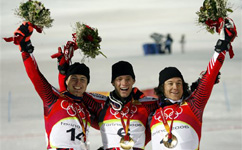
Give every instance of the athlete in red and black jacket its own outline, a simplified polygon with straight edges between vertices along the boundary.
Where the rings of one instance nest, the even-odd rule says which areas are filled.
[[[102,138],[103,145],[103,149],[108,150],[121,150],[123,149],[120,143],[127,143],[123,145],[124,147],[130,144],[133,150],[139,150],[144,149],[145,145],[150,139],[150,135],[147,130],[148,128],[147,123],[149,114],[157,108],[157,99],[150,97],[145,97],[143,93],[139,90],[137,88],[133,88],[133,84],[135,83],[135,77],[132,66],[131,64],[125,61],[120,61],[112,66],[112,79],[111,81],[115,89],[114,91],[110,92],[108,99],[105,101],[96,101],[92,99],[84,98],[84,102],[89,109],[91,113],[94,113],[98,118],[99,125]]]
[[[91,98],[95,99],[95,97],[85,92],[90,79],[89,68],[85,64],[75,63],[68,68],[66,75],[65,82],[68,90],[61,92],[61,93],[52,86],[45,78],[40,72],[34,57],[32,53],[34,49],[31,43],[30,38],[33,31],[33,25],[25,21],[17,30],[15,33],[15,39],[21,39],[18,43],[21,51],[24,64],[26,71],[36,90],[43,102],[44,112],[45,127],[47,143],[47,149],[52,150],[86,150],[88,146],[87,141],[90,124],[93,124],[91,115],[88,110],[83,103],[83,98],[87,96]],[[106,97],[102,97],[101,99],[106,99]]]
[[[231,46],[230,42],[232,42],[237,35],[236,28],[233,22],[230,18],[226,18],[226,20],[221,24],[225,23],[225,27],[220,32],[220,38],[217,43],[215,47],[215,52],[208,65],[205,73],[200,80],[196,89],[191,95],[186,92],[188,87],[183,78],[182,74],[177,68],[173,67],[168,67],[164,69],[160,72],[159,79],[159,84],[157,88],[155,88],[156,93],[159,97],[160,101],[160,107],[156,110],[151,119],[150,125],[152,138],[152,149],[157,150],[163,150],[173,148],[177,150],[183,150],[187,149],[191,150],[195,150],[199,149],[200,141],[201,138],[202,120],[204,109],[207,103],[212,91],[216,77],[220,70],[224,61],[227,51],[231,50],[230,47]]]

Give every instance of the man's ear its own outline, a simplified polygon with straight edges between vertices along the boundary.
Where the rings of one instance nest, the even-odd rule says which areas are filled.
[[[70,76],[66,79],[65,84],[66,82],[66,85],[67,87],[69,82]]]

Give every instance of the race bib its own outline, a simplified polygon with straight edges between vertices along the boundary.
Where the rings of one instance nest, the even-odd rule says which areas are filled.
[[[176,122],[174,121],[172,132],[177,138],[178,142],[177,146],[174,148],[177,150],[183,150],[185,149],[194,150],[198,148],[199,142],[198,136],[196,132],[190,125],[183,122]],[[159,150],[169,150],[169,148],[166,148],[163,143],[162,140],[167,134],[167,132],[162,123],[159,123],[155,125],[154,126],[152,129],[152,149]]]
[[[51,131],[49,139],[50,139],[50,143],[51,147],[56,148],[73,148],[76,150],[84,150],[86,149],[86,145],[84,141],[84,133],[82,132],[82,128],[77,118],[73,117],[69,117],[64,119],[63,119],[56,123],[53,127]],[[89,125],[86,132],[88,136],[89,129]]]

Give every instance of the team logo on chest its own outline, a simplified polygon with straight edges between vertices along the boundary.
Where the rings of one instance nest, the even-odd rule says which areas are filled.
[[[126,106],[125,105],[121,111],[115,111],[114,109],[110,108],[110,113],[114,116],[116,117],[114,118],[120,119],[119,115],[118,114],[122,115],[122,117],[124,117],[128,118],[128,114],[132,115],[129,117],[132,118],[133,116],[137,111],[137,107],[134,105],[133,104],[131,108],[130,108]]]
[[[76,116],[78,112],[79,113],[84,115],[81,115],[81,119],[85,119],[86,118],[85,115],[86,117],[85,113],[84,108],[80,107],[81,106],[75,103],[71,103],[66,100],[62,100],[61,103],[61,107],[65,110],[66,110],[69,115],[72,116]]]
[[[166,120],[171,119],[172,119],[174,112],[175,114],[174,119],[176,119],[183,111],[182,107],[180,107],[176,110],[178,111],[174,111],[174,109],[170,108],[165,109],[164,112],[165,119],[168,119]],[[154,117],[156,121],[157,120],[160,122],[162,122],[161,112],[159,111],[157,111]]]

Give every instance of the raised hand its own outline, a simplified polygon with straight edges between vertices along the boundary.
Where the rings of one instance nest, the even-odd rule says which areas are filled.
[[[68,68],[71,61],[71,57],[72,58],[74,54],[74,50],[78,49],[77,45],[73,42],[72,41],[68,41],[64,47],[63,53],[61,47],[58,47],[58,53],[52,55],[51,57],[53,58],[57,58],[58,60],[58,70],[59,70],[61,74],[66,74],[66,72]]]
[[[215,47],[215,51],[219,53],[225,50],[228,51],[229,51],[230,57],[231,59],[234,55],[232,48],[231,42],[233,42],[233,41],[237,35],[237,32],[236,27],[232,19],[230,18],[225,18],[223,22],[220,23],[221,29],[219,33],[220,37]]]
[[[15,43],[13,44],[19,45],[19,48],[21,52],[26,51],[24,52],[32,53],[34,49],[34,48],[31,42],[30,38],[33,32],[33,29],[36,29],[37,32],[42,33],[42,28],[40,28],[34,25],[29,22],[23,22],[23,24],[19,26],[19,27],[14,33],[14,37],[4,38],[3,38],[6,42],[10,42],[12,41]]]

